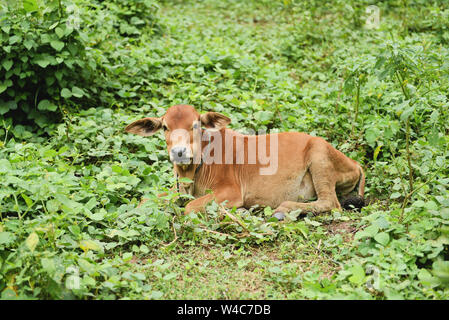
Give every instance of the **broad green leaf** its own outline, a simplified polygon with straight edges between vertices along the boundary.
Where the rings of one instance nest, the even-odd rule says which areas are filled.
[[[121,173],[123,170],[120,166],[116,165],[112,165],[111,168],[113,172],[117,173]]]
[[[407,108],[401,113],[400,119],[403,121],[407,120],[412,114],[414,112],[415,108],[416,107],[412,106]]]
[[[63,37],[65,33],[63,29],[60,27],[56,27],[55,30],[55,32],[59,38],[62,38]]]
[[[376,234],[374,238],[376,241],[384,246],[386,246],[388,243],[390,239],[389,234],[385,232],[381,232],[377,234]]]
[[[13,65],[13,61],[11,60],[3,60],[2,64],[5,70],[8,71],[10,70]]]
[[[398,291],[390,288],[386,288],[384,291],[385,295],[388,300],[403,300],[404,298],[402,294]]]
[[[149,299],[153,299],[157,300],[161,298],[164,294],[163,292],[159,291],[151,291],[150,295],[148,297]]]
[[[72,225],[68,227],[69,231],[76,236],[80,235],[80,233],[81,231],[79,226],[77,225]]]
[[[390,195],[390,199],[397,199],[403,195],[399,192],[394,192]]]
[[[146,276],[142,273],[135,272],[137,273],[133,273],[132,276],[132,277],[142,281],[146,279]]]
[[[101,249],[101,247],[96,241],[92,240],[82,240],[81,242],[80,240],[79,246],[82,250],[86,252],[90,250],[96,251],[100,251]]]
[[[306,223],[316,227],[321,225],[323,224],[317,221],[311,220],[306,217],[305,216],[304,220]]]
[[[25,201],[29,209],[30,208],[31,208],[33,204],[33,201],[25,194],[21,194],[22,197]]]
[[[35,60],[34,60],[40,67],[45,68],[50,64],[50,60],[47,58],[39,58]]]
[[[127,253],[124,253],[122,257],[124,262],[130,261],[132,259],[133,255],[133,254],[129,252],[125,252]]]
[[[267,111],[261,110],[263,111],[259,111],[254,114],[254,117],[256,120],[261,122],[264,123],[268,122],[273,116],[273,112],[269,111]]]
[[[11,300],[18,299],[18,295],[17,294],[11,287],[6,287],[1,293],[1,299],[4,300]]]
[[[6,84],[2,83],[0,83],[0,94],[5,91],[7,90],[8,86]],[[2,114],[6,113],[8,110],[9,112],[9,107],[6,111],[6,112],[2,113]]]
[[[430,116],[430,118],[429,118],[431,122],[432,123],[436,122],[438,119],[440,115],[440,112],[436,109],[435,109]]]
[[[97,202],[95,197],[91,198],[85,205],[85,207],[89,210],[91,210],[99,203]]]
[[[386,220],[384,216],[380,216],[379,218],[374,221],[374,222],[379,228],[380,229],[385,229],[389,227],[390,225],[390,223]]]
[[[365,228],[364,230],[368,235],[369,233],[369,236],[373,237],[378,233],[379,229],[380,228],[376,225],[375,224],[371,225]]]
[[[446,220],[449,220],[449,208],[443,208],[442,210],[441,208],[440,215],[441,217]]]
[[[170,273],[166,275],[163,278],[164,281],[168,281],[177,277],[177,274],[175,273]]]
[[[39,104],[38,105],[38,109],[44,111],[46,110],[51,111],[56,111],[58,107],[49,101],[47,100],[41,100]]]
[[[429,210],[434,210],[434,211],[438,210],[438,206],[435,202],[431,200],[431,201],[426,202],[425,204],[425,208]]]
[[[10,164],[9,160],[5,159],[0,159],[0,173],[4,173],[10,171],[12,167],[11,166],[11,162]]]
[[[420,269],[420,270],[418,274],[418,278],[423,286],[435,286],[440,284],[440,282],[437,277],[432,276],[432,275],[428,270],[424,269]]]
[[[117,235],[122,237],[126,237],[126,233],[121,230],[114,229],[110,230],[108,234],[106,235],[111,238]]]
[[[95,265],[89,262],[85,259],[81,258],[82,259],[78,259],[78,264],[80,267],[82,271],[86,271],[89,274],[93,274],[95,271]]]
[[[190,179],[186,177],[183,177],[178,179],[179,183],[182,183],[189,184],[194,182]]]
[[[59,154],[57,155],[60,155],[66,152],[70,149],[67,145],[62,146],[60,149],[59,149],[57,153]]]
[[[9,39],[9,44],[12,45],[18,43],[22,41],[22,37],[18,35],[13,35],[15,36],[11,36]]]
[[[50,42],[50,44],[55,50],[60,51],[61,51],[64,46],[64,42],[58,40],[54,40]]]
[[[8,25],[5,25],[0,28],[4,31],[2,32],[5,32],[7,34],[9,34],[9,32],[11,29],[12,28]]]
[[[24,43],[23,43],[26,49],[29,50],[32,48],[35,43],[34,41],[30,40],[25,40]]]
[[[54,158],[58,154],[56,150],[50,149],[46,150],[45,150],[43,154],[43,157],[48,158]]]
[[[37,11],[38,9],[37,0],[23,0],[23,8],[28,12]]]
[[[419,200],[415,201],[412,205],[415,207],[422,208],[425,206],[425,202],[421,200]]]
[[[107,213],[104,209],[101,209],[100,211],[96,213],[91,215],[90,218],[95,221],[102,221]]]
[[[354,239],[357,240],[364,238],[370,237],[370,234],[369,234],[363,230],[360,231],[359,231],[354,235]]]
[[[49,274],[51,275],[52,274],[56,271],[56,266],[54,260],[55,259],[43,258],[42,257],[41,262],[42,266],[45,271]]]
[[[61,96],[64,98],[70,98],[72,96],[72,92],[68,89],[67,88],[63,88],[61,91]]]
[[[375,145],[374,144],[380,136],[380,132],[379,129],[375,128],[370,128],[366,130],[365,134],[365,138],[367,142],[371,145]]]
[[[17,237],[13,234],[9,232],[0,232],[0,245],[9,244],[13,242],[16,238]]]
[[[141,252],[145,254],[149,252],[149,248],[145,245],[144,244],[139,247],[141,248],[139,248]]]
[[[449,283],[449,261],[435,261],[433,264],[433,268],[432,273],[441,281],[445,283]]]
[[[360,264],[357,264],[352,267],[348,270],[350,271],[352,275],[349,278],[350,282],[354,283],[354,284],[358,285],[362,284],[365,280],[365,272],[363,268]]]
[[[72,93],[75,97],[79,98],[83,97],[85,93],[84,92],[83,90],[75,86],[72,89]]]

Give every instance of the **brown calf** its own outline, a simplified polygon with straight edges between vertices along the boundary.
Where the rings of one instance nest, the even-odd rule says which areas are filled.
[[[345,196],[357,188],[359,202],[363,200],[365,180],[363,169],[357,162],[347,157],[323,139],[298,132],[289,132],[264,135],[243,135],[225,127],[232,121],[224,115],[214,112],[200,114],[190,105],[177,105],[169,108],[164,116],[157,118],[144,118],[128,125],[125,131],[143,136],[151,136],[163,127],[170,159],[174,165],[174,172],[177,177],[186,177],[192,180],[192,184],[181,184],[180,191],[193,195],[195,199],[188,203],[185,209],[186,214],[193,211],[202,211],[208,203],[214,200],[220,202],[227,201],[226,206],[248,208],[254,205],[269,206],[276,209],[275,216],[282,221],[285,212],[296,210],[319,213],[341,208],[337,195]]]

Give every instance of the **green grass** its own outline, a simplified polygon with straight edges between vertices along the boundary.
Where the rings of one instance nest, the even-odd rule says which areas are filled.
[[[447,5],[410,6],[405,29],[401,4],[383,8],[379,30],[366,30],[357,24],[357,16],[365,7],[354,1],[352,12],[339,0],[332,6],[316,3],[230,1],[162,1],[157,16],[162,31],[155,35],[152,28],[143,28],[138,38],[112,34],[97,44],[90,53],[106,70],[102,104],[95,108],[69,108],[61,123],[48,123],[47,134],[39,132],[29,123],[17,124],[9,114],[3,118],[0,147],[0,290],[2,298],[58,299],[62,298],[101,299],[447,299],[449,274],[448,123],[449,56],[444,19]],[[184,216],[174,193],[162,199],[155,196],[175,183],[162,135],[147,138],[126,134],[123,128],[140,117],[162,115],[168,106],[187,102],[202,111],[213,110],[230,116],[232,129],[277,129],[281,131],[302,131],[325,138],[341,151],[363,164],[366,172],[368,205],[360,212],[336,211],[321,215],[291,216],[285,223],[272,222],[270,208],[233,212],[248,226],[246,231],[224,214],[216,204],[209,205],[207,215],[195,214]],[[424,28],[419,10],[432,10],[435,29]],[[80,288],[72,290],[66,286],[70,274],[80,275]],[[409,154],[412,166],[415,190],[409,190]],[[410,124],[410,153],[406,152],[406,122]],[[359,89],[358,117],[355,122],[357,85]],[[136,208],[142,197],[151,199],[140,208]],[[398,72],[407,82],[398,82],[394,72]],[[403,85],[410,98],[404,98]]]

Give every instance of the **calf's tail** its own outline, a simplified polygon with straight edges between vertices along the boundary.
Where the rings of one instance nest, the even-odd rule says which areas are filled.
[[[340,202],[341,207],[346,210],[354,210],[361,211],[361,208],[365,206],[364,194],[365,184],[365,175],[363,170],[361,166],[359,167],[360,173],[359,180],[356,186],[357,191],[357,195],[350,195],[341,200],[339,200]]]

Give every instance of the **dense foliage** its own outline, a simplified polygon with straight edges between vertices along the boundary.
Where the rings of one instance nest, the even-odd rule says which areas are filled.
[[[116,0],[98,1],[72,0],[50,1],[0,1],[0,293],[2,298],[58,299],[177,298],[272,298],[447,299],[449,295],[449,101],[449,42],[448,4],[444,1],[407,0],[371,1],[190,1]],[[337,211],[321,216],[290,214],[286,223],[273,222],[271,208],[226,211],[217,203],[210,204],[207,214],[183,215],[175,193],[168,190],[174,182],[162,135],[145,138],[123,133],[123,126],[146,115],[162,115],[166,107],[179,103],[193,104],[199,110],[215,110],[232,118],[231,128],[303,131],[324,137],[342,152],[363,164],[367,175],[367,205],[361,212]],[[375,3],[380,11],[380,24],[374,28],[366,28],[366,7]],[[142,196],[151,200],[136,208]],[[155,196],[164,190],[169,194],[163,198]]]
[[[133,41],[126,37],[140,36],[142,28],[146,27],[146,32],[151,33],[158,28],[154,14],[158,5],[151,0],[129,1],[114,1],[102,2],[90,1],[54,0],[43,3],[36,0],[26,0],[21,7],[21,1],[4,4],[0,16],[0,44],[2,48],[2,74],[0,78],[0,114],[8,116],[14,114],[16,121],[36,124],[45,131],[52,119],[67,112],[67,107],[77,108],[81,107],[114,104],[113,96],[121,89],[121,83],[114,79],[117,68],[122,71],[117,61],[117,51],[110,46],[123,46]]]

